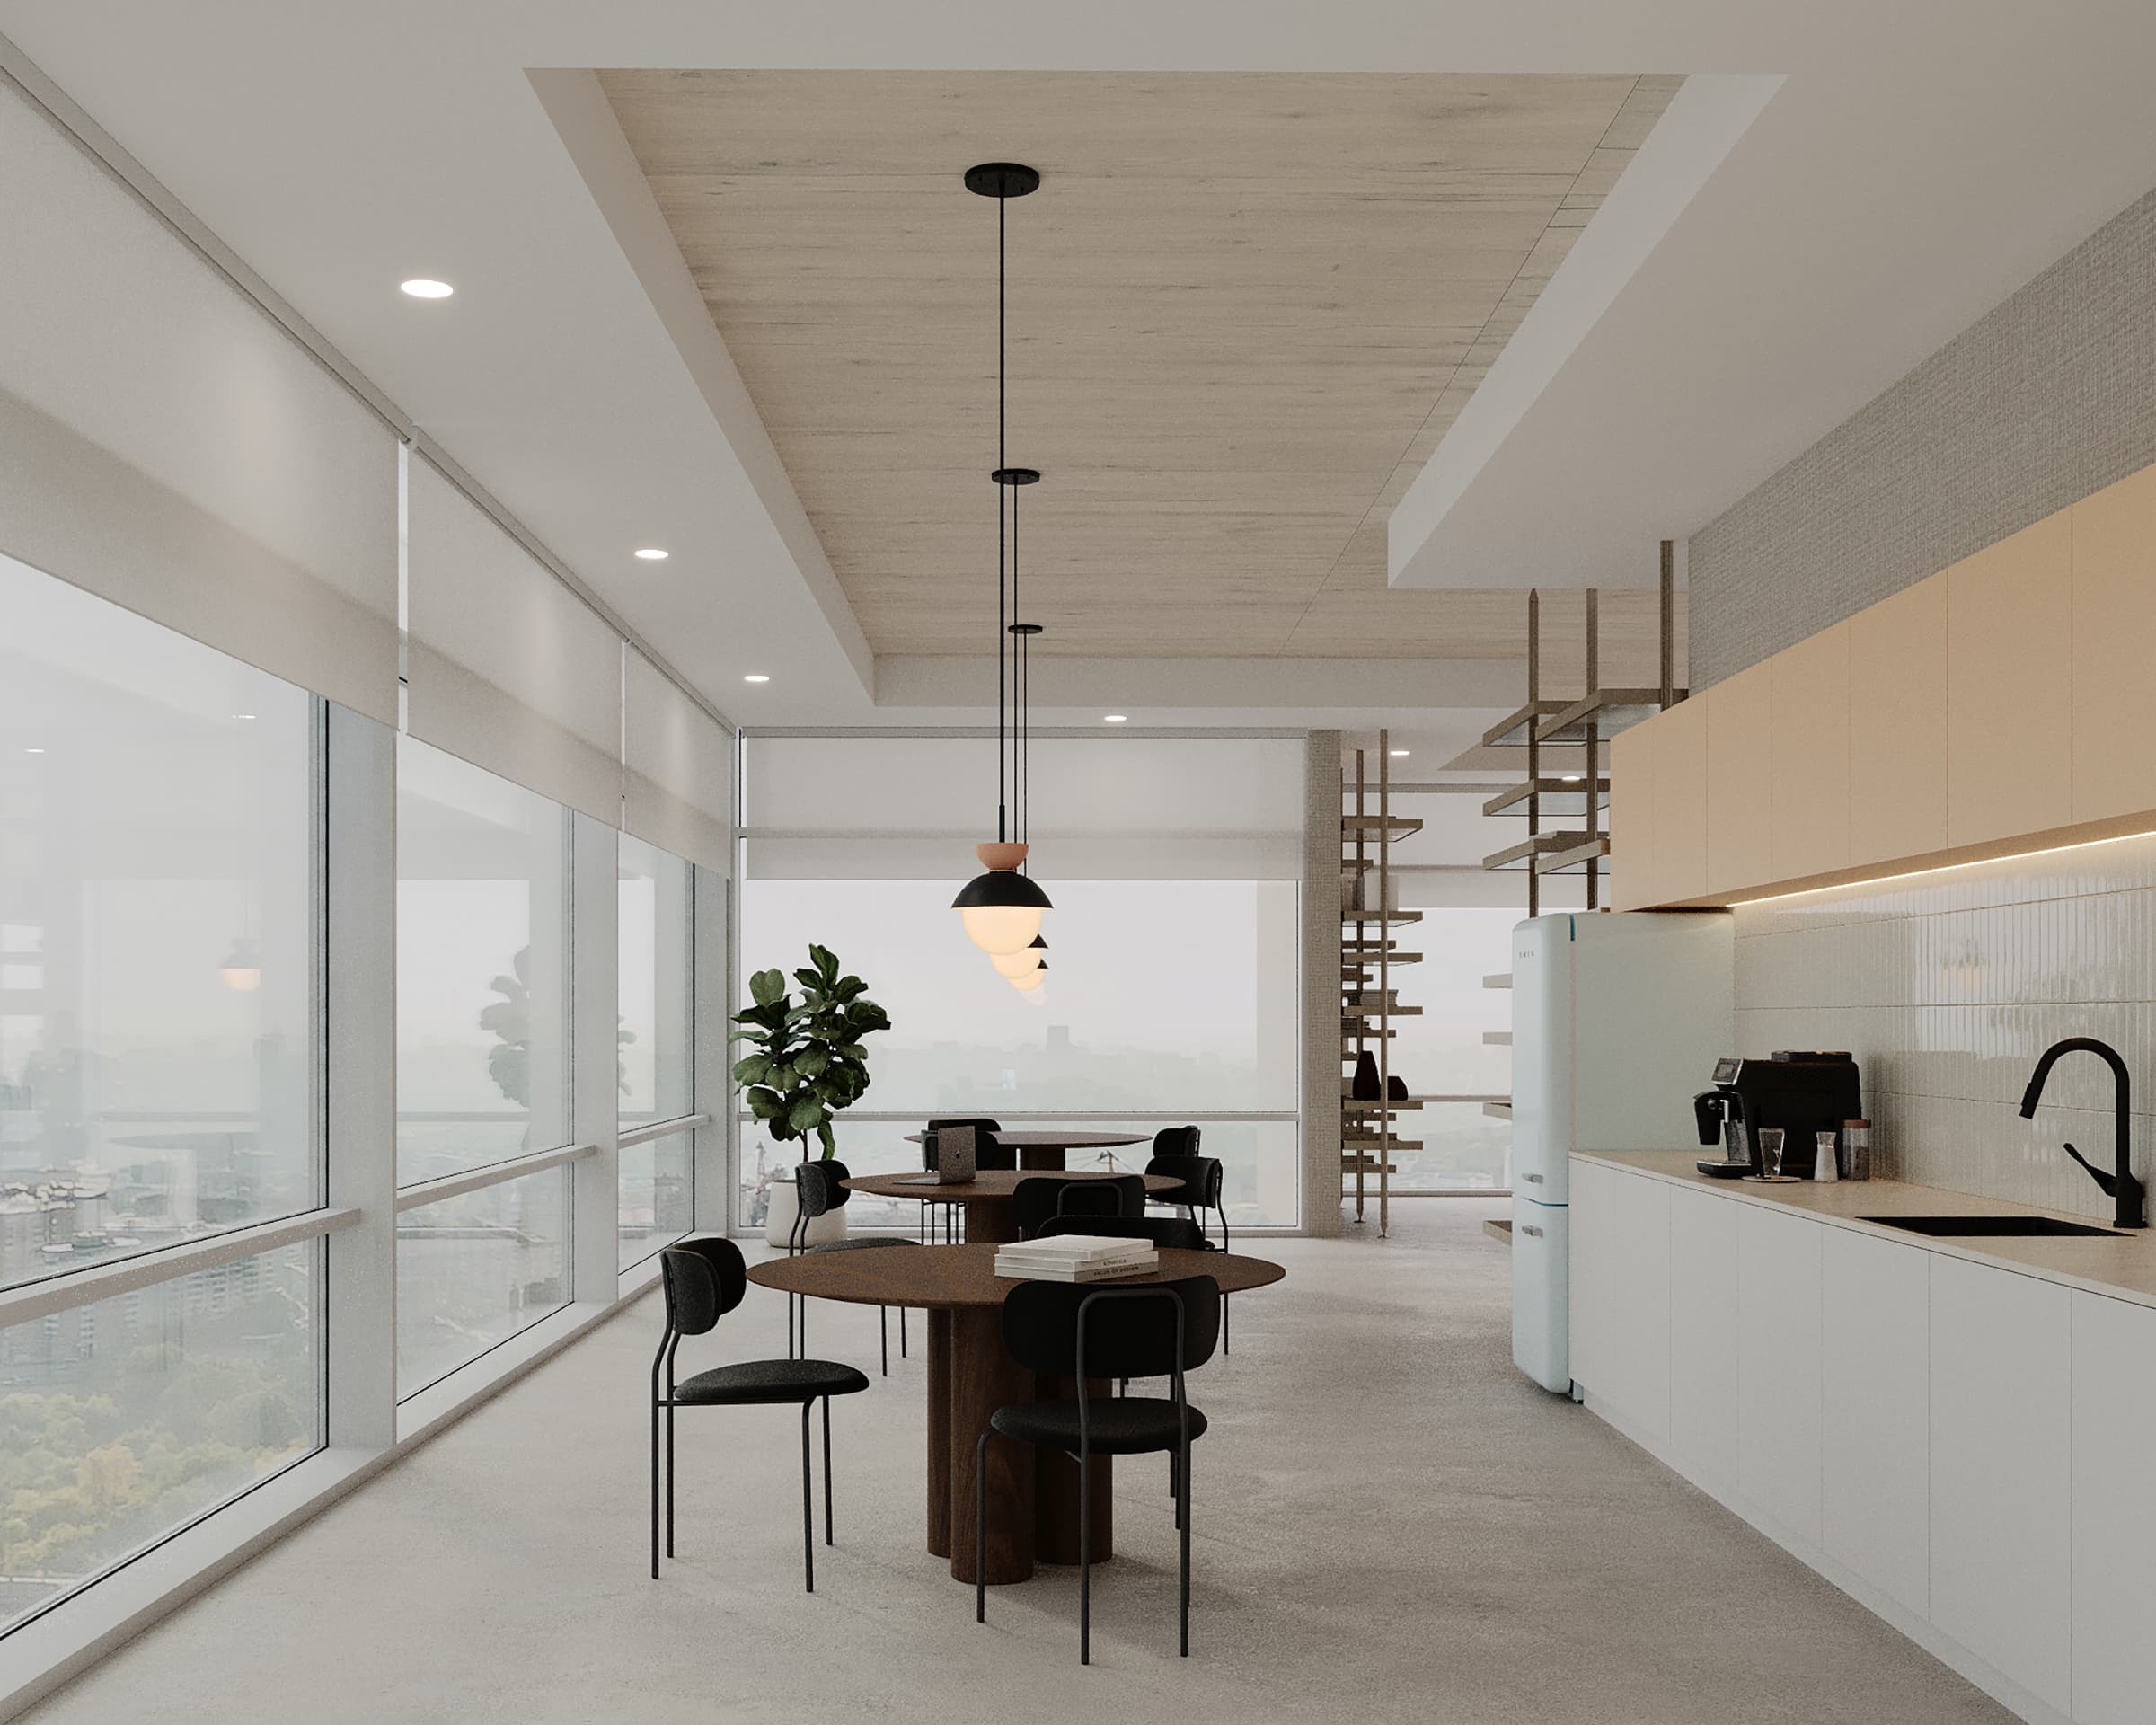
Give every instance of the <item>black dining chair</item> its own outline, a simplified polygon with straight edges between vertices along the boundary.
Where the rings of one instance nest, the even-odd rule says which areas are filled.
[[[1147,1192],[1148,1202],[1182,1208],[1196,1221],[1208,1211],[1218,1217],[1222,1236],[1220,1250],[1232,1252],[1232,1239],[1223,1198],[1224,1177],[1222,1161],[1197,1154],[1202,1134],[1197,1125],[1166,1128],[1156,1135],[1144,1173],[1176,1180],[1176,1187]],[[1224,1303],[1223,1352],[1232,1352],[1232,1320]]]
[[[806,1590],[813,1593],[813,1523],[810,1411],[822,1402],[826,1544],[834,1543],[829,1398],[867,1391],[867,1376],[852,1366],[816,1359],[755,1360],[712,1367],[676,1382],[676,1356],[682,1336],[705,1334],[741,1303],[747,1284],[744,1257],[732,1241],[716,1236],[688,1239],[661,1251],[666,1323],[652,1370],[652,1480],[651,1576],[659,1577],[661,1500],[661,1410],[664,1413],[664,1554],[674,1556],[675,1499],[675,1410],[685,1406],[800,1405],[805,1579]]]
[[[1051,1172],[1020,1180],[1013,1191],[1013,1216],[1021,1239],[1035,1238],[1042,1224],[1055,1216],[1136,1216],[1144,1215],[1145,1190],[1144,1177],[1134,1174],[1076,1180]]]
[[[1217,1339],[1221,1295],[1215,1278],[1202,1276],[1160,1283],[1105,1287],[1027,1281],[1012,1290],[1003,1307],[1002,1331],[1006,1352],[1022,1369],[1076,1380],[1076,1399],[1012,1403],[996,1409],[976,1440],[976,1622],[985,1622],[985,1451],[991,1436],[1060,1450],[1078,1459],[1080,1479],[1081,1664],[1090,1664],[1091,1464],[1092,1456],[1169,1453],[1177,1482],[1176,1523],[1180,1536],[1180,1655],[1188,1655],[1191,1444],[1208,1429],[1206,1418],[1187,1398],[1185,1375],[1209,1361]],[[1165,1397],[1102,1397],[1089,1393],[1088,1382],[1098,1378],[1167,1376],[1171,1393]]]
[[[945,1128],[973,1128],[976,1135],[976,1169],[1016,1169],[1017,1151],[1002,1145],[994,1136],[1002,1130],[999,1120],[984,1117],[930,1119],[923,1137],[923,1166],[932,1172],[938,1166],[935,1133]],[[952,1204],[941,1206],[945,1243],[952,1243],[962,1218],[963,1206]],[[933,1200],[922,1200],[921,1243],[930,1243],[932,1211],[936,1208]]]
[[[888,1235],[855,1236],[811,1245],[806,1238],[811,1224],[821,1216],[844,1208],[853,1194],[843,1183],[851,1174],[846,1165],[835,1160],[805,1161],[797,1172],[798,1213],[788,1243],[789,1256],[899,1247],[915,1248],[916,1242]],[[789,1356],[805,1355],[807,1296],[789,1296]],[[882,1376],[888,1376],[888,1307],[879,1305]],[[901,1307],[901,1358],[906,1357],[906,1308]],[[795,1343],[795,1307],[799,1305],[799,1347]]]

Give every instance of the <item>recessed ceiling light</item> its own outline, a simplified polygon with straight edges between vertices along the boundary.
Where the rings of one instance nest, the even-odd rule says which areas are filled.
[[[1117,713],[1112,713],[1104,716],[1104,722],[1117,724],[1127,722],[1127,715]]]
[[[1411,754],[1408,748],[1393,748],[1389,751],[1392,757],[1403,757]]]
[[[1577,783],[1582,781],[1583,775],[1577,774],[1565,774],[1561,776],[1563,783]]]
[[[234,721],[252,721],[257,716],[251,712],[234,712],[229,716]]]
[[[762,674],[746,674],[743,680],[747,683],[753,684],[766,684],[771,680],[769,676]]]
[[[421,278],[407,279],[400,284],[402,292],[411,297],[425,299],[442,299],[451,296],[455,290],[451,285],[439,280]]]
[[[25,748],[25,753],[34,755],[42,755],[47,751],[41,747],[31,747]]]
[[[668,551],[662,548],[646,547],[638,549],[632,553],[636,558],[643,561],[651,562],[664,561],[669,556]]]

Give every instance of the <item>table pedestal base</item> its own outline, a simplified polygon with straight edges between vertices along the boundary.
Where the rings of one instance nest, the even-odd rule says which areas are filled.
[[[1002,1344],[1001,1313],[994,1309],[961,1309],[950,1312],[950,1410],[948,1424],[950,1561],[953,1578],[971,1584],[976,1579],[976,1469],[977,1439],[996,1408],[1030,1398],[1032,1381],[1009,1357]],[[993,1437],[985,1451],[986,1524],[985,1545],[985,1579],[992,1585],[1028,1580],[1034,1568],[1036,1452],[1031,1445]]]

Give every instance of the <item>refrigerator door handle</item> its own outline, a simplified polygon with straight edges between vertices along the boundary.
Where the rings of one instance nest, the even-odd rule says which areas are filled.
[[[1522,1178],[1527,1183],[1543,1183],[1543,1176],[1540,1173],[1529,1172],[1523,1173]]]
[[[1521,1232],[1527,1235],[1538,1238],[1543,1237],[1544,1231],[1541,1226],[1531,1224],[1521,1224]]]

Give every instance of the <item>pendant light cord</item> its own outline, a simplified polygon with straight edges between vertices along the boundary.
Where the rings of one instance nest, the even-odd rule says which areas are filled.
[[[997,476],[999,528],[998,567],[998,842],[1006,842],[1006,648],[1008,641],[1004,600],[1004,569],[1003,491],[1012,490],[1013,518],[1015,515],[1015,489],[1003,485],[1002,475],[1007,465],[1007,360],[1006,311],[1007,291],[1006,239],[1008,197],[997,196],[998,215],[998,434]]]

